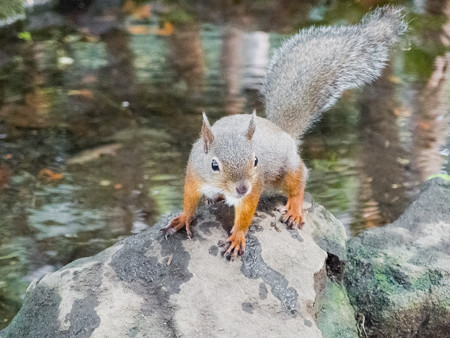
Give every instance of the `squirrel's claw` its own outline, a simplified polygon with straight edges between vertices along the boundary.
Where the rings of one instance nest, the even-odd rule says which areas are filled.
[[[190,239],[192,239],[192,233],[188,227],[186,227],[187,238]]]
[[[218,242],[218,245],[221,249],[221,254],[224,255],[225,255],[227,251],[231,244],[230,242],[221,240],[221,241]]]
[[[282,216],[282,222],[284,223],[291,229],[299,228],[300,229],[303,227],[304,223],[301,215],[294,215],[288,212],[283,218]]]
[[[300,211],[295,210],[291,208],[281,207],[277,208],[277,210],[281,212],[283,215],[280,220],[284,223],[291,229],[297,228],[302,229],[302,228],[304,224],[303,217]]]
[[[230,259],[232,262],[236,260],[238,256],[239,254],[239,256],[241,255],[240,252],[241,250],[236,251],[236,249],[232,254],[230,258]]]
[[[190,230],[190,225],[189,218],[184,215],[184,212],[177,217],[171,220],[167,227],[161,229],[161,231],[164,235],[166,239],[170,236],[174,234],[179,230],[184,227],[186,228],[187,238],[190,239],[192,238],[192,233]]]
[[[169,226],[161,229],[160,230],[163,234],[166,240],[169,236],[174,234],[177,231],[175,230]]]
[[[217,244],[221,247],[221,253],[225,258],[229,258],[231,262],[232,261],[236,260],[239,256],[243,255],[245,248],[245,234],[240,234],[236,235],[234,232],[226,241],[221,241]]]
[[[217,195],[216,197],[212,198],[206,198],[205,203],[205,205],[209,206],[212,205],[220,203],[224,201],[225,199],[226,198],[222,195]]]
[[[280,206],[275,209],[282,214],[286,214],[287,212],[287,208],[283,206]]]

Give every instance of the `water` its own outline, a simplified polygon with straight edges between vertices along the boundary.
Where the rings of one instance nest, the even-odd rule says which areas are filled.
[[[329,4],[280,1],[226,5],[221,2],[196,6],[196,12],[180,7],[127,1],[119,8],[115,1],[94,3],[87,11],[71,10],[61,15],[44,11],[34,13],[20,38],[3,43],[0,52],[0,327],[4,327],[19,309],[29,282],[78,258],[95,254],[123,238],[146,229],[162,215],[181,207],[184,171],[190,149],[200,130],[202,111],[206,111],[212,122],[227,114],[256,111],[262,115],[263,111],[257,91],[270,55],[285,37],[310,24],[356,23],[367,10],[362,3],[334,2]],[[448,19],[426,3],[424,7],[409,7],[410,35],[398,49],[380,80],[362,90],[349,92],[305,135],[301,154],[311,171],[307,189],[315,199],[343,221],[351,237],[366,228],[387,224],[396,219],[417,194],[422,183],[432,174],[449,172],[448,109],[449,86]]]

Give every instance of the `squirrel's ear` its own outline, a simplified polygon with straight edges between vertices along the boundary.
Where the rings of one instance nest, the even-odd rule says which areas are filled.
[[[251,140],[254,134],[256,126],[255,122],[256,118],[256,110],[254,110],[251,118],[250,121],[246,135],[247,139],[250,140]]]
[[[205,153],[208,153],[212,143],[213,143],[214,139],[210,124],[204,111],[203,114],[203,120],[201,134],[202,139],[203,137],[204,145],[204,149]]]

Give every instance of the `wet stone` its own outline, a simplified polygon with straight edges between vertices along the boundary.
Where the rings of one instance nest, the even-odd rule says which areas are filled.
[[[217,256],[219,251],[219,250],[218,246],[214,246],[216,245],[212,246],[211,246],[208,251],[209,253],[210,254],[214,256]]]
[[[300,331],[309,337],[323,337],[316,322],[318,313],[313,306],[322,296],[315,283],[317,273],[326,277],[324,268],[327,255],[315,242],[308,232],[301,230],[303,242],[293,237],[290,231],[284,228],[277,232],[270,227],[276,216],[265,214],[266,218],[257,218],[253,227],[266,229],[247,234],[245,254],[232,263],[219,255],[218,241],[228,238],[229,222],[233,222],[231,209],[225,206],[201,207],[192,228],[195,238],[188,240],[184,231],[167,238],[160,231],[175,214],[163,218],[150,229],[123,240],[95,256],[74,261],[60,270],[46,275],[30,287],[24,306],[8,328],[0,333],[8,337],[25,336],[113,336],[141,335],[170,337],[185,336],[217,336],[218,332],[228,336],[296,336]],[[317,226],[313,219],[325,219],[324,215],[309,213],[307,225]],[[317,228],[310,228],[309,232],[316,232]],[[283,322],[282,333],[278,326]],[[323,213],[325,209],[315,208]]]
[[[253,314],[253,305],[251,303],[245,302],[243,303],[242,304],[242,310],[248,313]]]
[[[300,234],[298,230],[296,229],[290,230],[290,229],[288,230],[292,237],[293,238],[297,239],[299,242],[303,242],[303,239]]]
[[[259,295],[260,299],[264,300],[265,299],[267,298],[268,291],[265,283],[261,283],[259,287]]]

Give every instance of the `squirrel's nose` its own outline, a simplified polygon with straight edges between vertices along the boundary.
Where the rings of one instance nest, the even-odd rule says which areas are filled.
[[[241,184],[236,187],[236,189],[237,193],[241,195],[244,195],[248,190],[248,186],[245,184]]]

